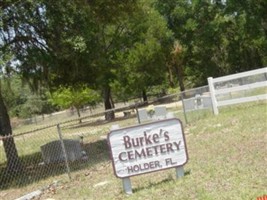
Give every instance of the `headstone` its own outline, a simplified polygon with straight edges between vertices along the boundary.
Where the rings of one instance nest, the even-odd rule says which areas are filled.
[[[184,99],[184,102],[183,100],[185,111],[189,111],[201,109],[206,108],[210,108],[212,107],[211,98],[212,97],[208,96],[196,95],[195,97],[188,99]]]
[[[195,106],[195,99],[193,98],[189,98],[191,99],[184,99],[183,104],[184,102],[184,105],[185,111],[189,111],[194,110]]]
[[[155,117],[158,119],[162,119],[166,118],[167,112],[166,107],[164,106],[156,106],[154,107],[155,113]]]
[[[46,164],[61,162],[63,162],[65,158],[63,152],[60,140],[56,140],[41,146],[41,151],[43,159]],[[83,156],[81,145],[79,141],[80,140],[75,140],[65,139],[63,141],[65,148],[68,160],[69,161],[71,161],[80,160]]]
[[[147,110],[145,109],[138,109],[139,118],[141,123],[145,121],[149,120],[148,113],[147,115]]]
[[[200,94],[196,94],[195,97],[195,102],[194,100],[195,106],[194,108],[195,110],[203,108],[203,100]]]

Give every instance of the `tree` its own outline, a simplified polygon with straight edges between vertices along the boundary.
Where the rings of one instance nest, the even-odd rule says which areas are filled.
[[[78,117],[80,118],[81,117],[80,113],[80,109],[85,105],[95,105],[98,101],[99,103],[100,98],[97,92],[89,88],[84,85],[75,85],[77,86],[69,87],[71,86],[65,87],[61,87],[56,91],[52,93],[51,98],[51,102],[56,105],[57,105],[63,108],[68,108],[73,107],[76,109]],[[82,122],[80,119],[80,123]]]
[[[116,84],[120,83],[120,85],[129,91],[141,94],[144,102],[147,102],[147,90],[152,87],[164,83],[166,79],[166,60],[171,48],[172,40],[172,34],[168,29],[165,21],[157,11],[151,7],[151,1],[141,1],[140,8],[132,17],[126,26],[128,33],[131,37],[131,40],[128,39],[128,45],[123,50],[118,52],[118,60],[117,62],[120,67],[114,71],[117,78],[116,80]]]
[[[18,156],[18,153],[15,144],[14,139],[12,136],[12,130],[7,110],[1,93],[0,91],[0,130],[1,136],[5,136],[2,139],[5,152],[7,160],[7,165],[6,169],[8,172],[12,172],[21,171],[22,169],[22,165]]]
[[[112,88],[121,88],[128,93],[142,93],[145,101],[147,97],[146,93],[149,88],[164,83],[169,72],[170,82],[174,82],[171,77],[175,72],[182,90],[184,81],[196,86],[206,84],[207,76],[218,76],[263,66],[267,64],[266,21],[266,0],[246,0],[241,3],[237,0],[221,1],[206,1],[194,0],[190,1],[174,0],[134,0],[125,2],[114,0],[85,1],[81,0],[74,1],[64,0],[53,1],[49,0],[21,1],[4,0],[0,4],[0,52],[6,55],[12,55],[9,61],[18,61],[12,69],[28,80],[31,88],[37,92],[40,85],[52,89],[63,85],[67,87],[77,85],[86,85],[92,89],[101,91],[105,107],[107,121],[116,117],[110,109],[114,107],[112,99]],[[178,47],[172,48],[176,41],[180,42]],[[178,53],[180,48],[183,53]]]
[[[45,37],[46,43],[53,54],[52,65],[57,67],[51,68],[50,73],[54,74],[50,80],[52,85],[70,85],[78,83],[90,85],[91,88],[101,90],[105,108],[107,111],[115,106],[112,103],[110,84],[114,78],[112,71],[117,65],[113,62],[116,58],[116,52],[124,47],[122,43],[124,32],[124,25],[135,8],[135,1],[127,2],[118,2],[114,0],[100,1],[90,1],[86,2],[82,1],[72,2],[61,0],[56,3],[44,2],[46,10],[45,14],[49,22],[48,26],[50,37]],[[115,116],[113,111],[108,111],[105,116],[107,120],[113,119]],[[104,11],[108,6],[108,12]]]
[[[7,108],[2,95],[2,79],[4,79],[9,74],[10,60],[12,59],[12,55],[10,51],[6,51],[4,52],[0,50],[0,137],[3,136],[2,140],[7,160],[7,165],[6,170],[9,172],[14,172],[22,170],[22,166],[19,158],[14,139],[12,136],[12,130],[10,122],[10,120]],[[1,10],[0,13],[1,15]]]
[[[70,2],[66,0],[60,0],[56,2],[39,0],[39,1],[19,3],[16,5],[3,6],[6,10],[4,13],[3,24],[7,24],[3,32],[3,40],[6,41],[4,46],[8,46],[16,53],[16,58],[20,60],[19,72],[29,79],[34,79],[33,83],[39,80],[46,80],[50,86],[71,85],[78,83],[88,84],[92,88],[101,90],[104,101],[105,109],[108,110],[114,107],[111,96],[111,84],[117,77],[115,72],[120,65],[118,55],[122,52],[126,51],[132,45],[137,44],[136,40],[140,40],[138,45],[149,48],[154,60],[147,64],[148,60],[144,59],[143,66],[146,66],[148,72],[152,70],[152,62],[161,61],[162,56],[159,50],[165,41],[159,41],[163,38],[156,38],[157,28],[148,29],[147,34],[140,37],[132,37],[137,32],[133,26],[128,27],[129,23],[137,25],[139,21],[131,22],[136,19],[131,17],[141,10],[143,18],[138,18],[140,21],[144,19],[146,26],[150,24],[162,24],[163,20],[157,21],[152,19],[154,15],[158,20],[160,16],[153,11],[149,14],[150,18],[146,20],[146,14],[150,12],[150,4],[147,4],[142,1],[118,2],[114,0],[98,1],[91,1],[87,2],[83,1]],[[106,119],[110,120],[114,118],[114,111],[106,112]],[[102,11],[108,6],[108,13]],[[146,58],[143,54],[136,55]],[[145,89],[143,86],[143,94],[145,94]],[[150,84],[155,81],[151,79]],[[38,84],[31,84],[34,86]]]
[[[196,86],[206,84],[206,80],[209,75],[215,77],[262,67],[266,65],[267,45],[266,41],[267,24],[266,20],[267,12],[266,10],[267,2],[262,0],[258,1],[251,0],[239,1],[234,0],[220,1],[205,1],[195,0],[191,1],[171,0],[156,0],[154,5],[165,18],[167,20],[168,26],[173,32],[176,39],[184,49],[183,54],[183,65],[185,74],[189,83]]]
[[[1,70],[0,79],[0,136],[4,136],[2,138],[4,149],[6,155],[7,161],[7,165],[6,170],[9,172],[14,172],[21,171],[22,169],[22,165],[20,160],[18,154],[14,140],[12,136],[12,130],[10,122],[10,120],[7,108],[2,95],[2,85],[1,83],[6,71],[7,71],[8,64],[4,58],[0,56],[0,72]]]

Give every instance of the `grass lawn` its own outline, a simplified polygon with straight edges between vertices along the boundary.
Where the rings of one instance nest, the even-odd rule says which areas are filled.
[[[267,195],[267,103],[264,102],[256,104],[252,103],[228,107],[220,109],[220,113],[217,117],[207,113],[204,117],[185,126],[185,133],[187,144],[189,158],[189,162],[184,166],[185,175],[182,179],[175,180],[175,170],[173,169],[132,177],[131,180],[134,194],[130,195],[123,194],[122,181],[114,176],[111,162],[108,157],[108,152],[105,140],[100,137],[106,135],[106,131],[100,131],[87,137],[85,142],[98,144],[91,151],[91,155],[92,163],[82,169],[71,173],[72,179],[70,182],[66,174],[50,177],[41,181],[24,187],[8,189],[0,192],[0,199],[13,199],[19,194],[24,194],[32,188],[40,187],[49,182],[58,181],[57,184],[51,185],[39,199],[53,198],[57,200],[66,199],[130,199],[160,199],[158,200],[167,199],[172,200],[183,199],[232,199],[236,200],[241,199],[256,199],[261,196]],[[97,128],[106,130],[107,125]]]

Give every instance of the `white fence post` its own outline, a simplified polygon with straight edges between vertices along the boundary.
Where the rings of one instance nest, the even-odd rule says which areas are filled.
[[[212,105],[214,115],[218,115],[219,111],[218,112],[217,102],[215,94],[215,91],[213,82],[213,78],[211,77],[209,77],[208,80],[208,82],[210,93]]]

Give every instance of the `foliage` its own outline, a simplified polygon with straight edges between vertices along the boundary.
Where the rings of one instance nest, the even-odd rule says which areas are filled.
[[[179,0],[167,1],[159,0],[119,2],[113,0],[84,2],[80,1],[70,2],[66,0],[62,0],[55,2],[41,0],[22,2],[4,0],[1,6],[1,21],[0,25],[1,51],[6,52],[13,52],[16,59],[20,60],[19,70],[25,77],[34,79],[31,86],[35,87],[37,81],[46,80],[52,85],[83,83],[89,84],[94,88],[103,89],[109,87],[112,82],[119,80],[121,85],[129,84],[134,89],[132,85],[139,89],[149,87],[149,83],[161,80],[164,73],[168,71],[166,65],[171,59],[169,46],[175,39],[183,48],[182,68],[177,71],[183,71],[188,80],[198,85],[205,84],[207,76],[219,76],[261,67],[267,65],[266,48],[267,12],[265,8],[267,3],[263,0],[247,0],[242,3],[236,0],[222,1],[183,1]],[[130,77],[122,78],[123,71],[128,72]],[[182,77],[182,73],[175,73],[175,67],[171,72]],[[94,76],[96,79],[88,79],[87,76]],[[155,77],[153,81],[151,77]]]
[[[106,110],[113,108],[112,89],[121,89],[121,93],[115,90],[117,96],[124,99],[131,95],[142,94],[145,101],[148,91],[156,85],[163,85],[169,82],[172,88],[178,83],[182,91],[184,87],[184,81],[192,86],[197,86],[206,84],[207,77],[211,76],[215,77],[267,66],[267,4],[266,0],[245,0],[241,2],[237,0],[220,1],[194,0],[189,1],[179,0],[132,0],[127,2],[114,0],[85,1],[81,0],[74,1],[64,0],[33,0],[28,1],[2,0],[0,4],[0,59],[1,71],[5,71],[19,74],[23,79],[28,81],[31,90],[42,96],[40,89],[56,88],[63,84],[72,89],[76,84],[86,85],[101,92]],[[41,102],[34,97],[28,103],[37,104],[31,112],[36,113],[44,112],[38,109]],[[180,54],[173,54],[173,45],[181,49]],[[106,119],[112,119],[116,116],[112,111],[106,115]],[[21,105],[12,99],[9,107]],[[173,73],[177,78],[178,82],[172,80]],[[9,120],[4,118],[8,125]],[[1,105],[4,111],[5,105]],[[7,113],[3,116],[8,117]]]
[[[27,82],[24,83],[18,75],[14,74],[12,75],[8,75],[10,76],[4,75],[2,76],[1,85],[1,91],[3,95],[5,102],[6,105],[9,111],[10,116],[12,117],[16,117],[27,118],[32,117],[32,115],[41,114],[46,114],[51,113],[56,110],[55,109],[48,101],[48,100],[46,95],[44,91],[42,94],[34,94],[31,90]]]
[[[23,104],[22,104],[20,109],[17,109],[20,111],[19,116],[22,117],[26,118],[27,117],[32,117],[32,115],[38,115],[49,114],[56,111],[56,107],[51,104],[48,100],[47,96],[43,94],[41,96],[34,94],[27,96],[27,101]]]
[[[207,77],[211,76],[215,77],[266,66],[267,45],[266,40],[267,20],[266,1],[261,1],[248,0],[240,2],[235,0],[225,1],[201,1],[197,0],[191,1],[180,1],[182,0],[169,1],[157,0],[154,5],[165,18],[168,22],[168,26],[173,32],[175,37],[185,49],[184,62],[184,71],[188,79],[196,85],[201,85],[206,84]]]
[[[267,65],[266,48],[266,2],[261,0],[256,3],[252,0],[247,0],[242,4],[235,0],[227,1],[184,1],[178,0],[168,1],[158,0],[122,2],[112,0],[87,2],[81,1],[70,2],[65,0],[55,2],[39,0],[35,1],[20,2],[4,1],[1,14],[2,18],[0,31],[2,39],[1,50],[5,52],[12,51],[20,63],[17,67],[19,73],[31,80],[31,87],[36,89],[37,85],[43,85],[45,79],[51,86],[72,85],[77,83],[88,84],[92,88],[101,90],[106,102],[110,102],[111,96],[110,87],[115,85],[130,94],[138,94],[154,85],[162,84],[168,78],[173,88],[177,82],[172,80],[172,74],[176,75],[181,89],[184,90],[183,81],[200,85],[205,84],[208,76],[219,76],[261,67]],[[171,46],[176,42],[183,48],[178,63],[172,64],[173,60]]]
[[[127,27],[130,35],[132,36],[129,47],[125,49],[117,54],[118,56],[118,63],[120,67],[113,73],[117,76],[116,83],[127,89],[131,93],[140,95],[144,91],[149,90],[153,86],[164,84],[166,79],[166,62],[170,47],[172,43],[172,33],[168,29],[165,21],[157,11],[151,7],[150,1],[145,1],[141,3],[141,8],[136,12],[128,23]]]
[[[82,106],[86,105],[90,105],[92,106],[99,102],[100,98],[99,94],[95,91],[85,86],[84,86],[78,85],[80,86],[72,87],[64,87],[62,85],[59,89],[52,93],[51,98],[52,99],[50,99],[52,103],[59,106],[63,108],[67,108],[74,107],[79,109],[83,107]]]

